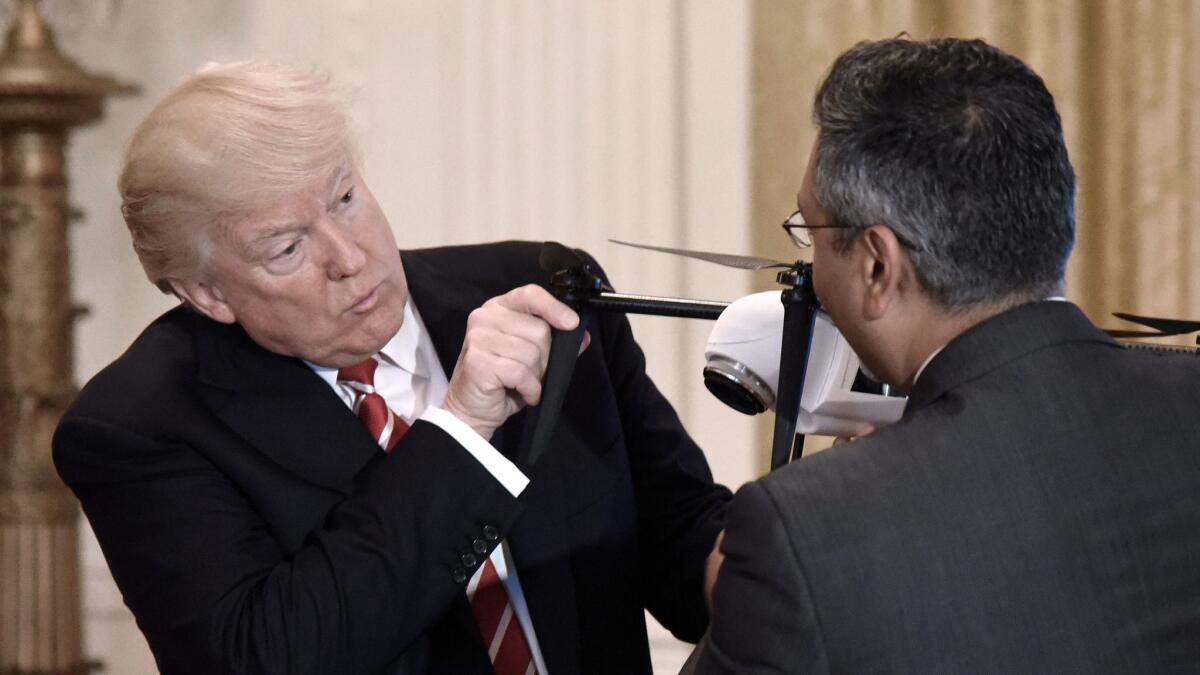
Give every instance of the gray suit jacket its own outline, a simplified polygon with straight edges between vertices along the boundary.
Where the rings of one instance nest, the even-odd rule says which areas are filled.
[[[1021,673],[1044,672],[1200,672],[1200,358],[1125,350],[1094,327],[1075,306],[1058,301],[1021,305],[962,334],[931,362],[915,387],[902,421],[854,443],[803,459],[742,488],[735,499],[722,549],[727,556],[715,589],[713,626],[691,664],[701,673],[818,672]]]

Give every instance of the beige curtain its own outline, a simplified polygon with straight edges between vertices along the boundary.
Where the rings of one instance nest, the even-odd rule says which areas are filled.
[[[812,96],[822,74],[838,54],[859,40],[892,37],[904,31],[916,38],[943,36],[981,37],[1021,57],[1042,76],[1057,100],[1079,186],[1076,246],[1068,272],[1068,295],[1100,326],[1136,328],[1109,316],[1116,311],[1200,320],[1200,88],[1200,1],[1184,0],[755,0],[753,7],[752,217],[756,254],[768,256],[792,255],[777,225],[792,209],[813,133],[809,115]],[[762,439],[769,444],[770,428],[764,422]],[[1174,341],[1190,345],[1191,336]]]
[[[1021,57],[1044,77],[1058,104],[1079,182],[1077,243],[1068,276],[1068,296],[1104,327],[1121,323],[1107,315],[1117,311],[1200,319],[1200,84],[1200,2],[1187,0],[807,0],[757,0],[754,4],[752,205],[757,251],[765,256],[789,254],[776,224],[791,210],[813,134],[809,116],[811,97],[821,76],[835,56],[858,40],[893,36],[904,31],[917,38],[951,35],[983,38]]]

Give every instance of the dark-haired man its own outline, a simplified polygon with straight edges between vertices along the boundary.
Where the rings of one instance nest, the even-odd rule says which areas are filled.
[[[812,112],[819,133],[797,199],[800,219],[811,228],[815,285],[822,304],[871,371],[910,394],[903,420],[850,444],[804,459],[743,488],[735,499],[720,549],[725,557],[713,591],[713,624],[691,663],[701,673],[816,672],[1193,672],[1200,668],[1200,496],[1200,362],[1128,351],[1093,326],[1077,307],[1063,300],[1063,272],[1073,242],[1075,183],[1053,99],[1039,77],[1018,59],[981,41],[896,39],[861,43],[839,57],[818,91]]]

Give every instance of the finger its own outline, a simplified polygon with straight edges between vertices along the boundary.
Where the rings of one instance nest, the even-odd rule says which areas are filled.
[[[539,378],[544,375],[548,362],[548,345],[537,344],[517,335],[493,332],[477,335],[473,342],[475,348],[493,358],[516,361],[529,369]]]
[[[497,359],[496,372],[505,388],[511,392],[515,392],[526,405],[536,405],[540,400],[542,389],[542,383],[540,374],[534,371],[526,364],[514,360],[501,357]]]
[[[546,369],[548,361],[548,346],[537,345],[519,336],[500,332],[490,329],[476,329],[464,344],[463,350],[460,354],[460,361],[466,366],[464,371],[481,390],[498,389],[514,389],[519,381],[527,375],[540,380]]]
[[[483,306],[471,312],[468,318],[467,339],[484,339],[488,332],[514,335],[535,344],[548,353],[551,336],[551,326],[543,319],[537,316],[513,310],[500,303],[498,298],[494,298]]]
[[[712,607],[712,595],[714,587],[725,557],[720,548],[724,535],[724,530],[721,530],[718,535],[713,548],[709,554],[705,562],[705,567],[703,587],[704,598],[707,606],[710,611]]]
[[[835,438],[832,444],[833,446],[855,441],[868,435],[874,432],[877,429],[872,425],[865,425],[856,436],[839,436]]]
[[[488,310],[488,316],[482,316],[469,328],[464,343],[483,353],[514,359],[530,366],[543,375],[548,365],[551,344],[551,328],[539,318],[513,313],[509,320],[496,316],[496,312],[511,313],[507,310]]]
[[[590,346],[591,340],[590,332],[585,330],[584,333],[582,342],[578,351],[578,355],[580,355]]]
[[[532,284],[520,287],[494,299],[499,304],[511,310],[540,317],[553,327],[560,330],[572,330],[579,324],[579,317],[572,309],[557,299],[544,288]]]

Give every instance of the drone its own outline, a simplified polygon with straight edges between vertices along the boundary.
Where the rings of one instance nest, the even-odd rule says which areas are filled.
[[[845,397],[869,398],[877,411],[898,420],[905,399],[864,377],[857,358],[821,308],[812,285],[812,263],[799,260],[791,263],[764,258],[649,245],[610,239],[615,244],[751,271],[777,269],[776,280],[783,288],[766,304],[775,310],[766,320],[775,322],[775,332],[768,332],[770,361],[778,354],[778,369],[774,363],[759,365],[777,378],[767,383],[737,359],[710,358],[704,373],[705,386],[721,401],[743,413],[757,414],[772,406],[776,411],[771,458],[772,470],[800,457],[806,434],[797,432],[797,419],[813,418],[800,404],[810,398],[804,380],[815,372],[809,368],[810,356],[816,351],[821,359],[837,362]],[[580,254],[558,242],[544,242],[539,264],[551,277],[550,288],[556,297],[581,314],[580,325],[572,331],[554,331],[541,403],[531,412],[531,435],[523,459],[533,464],[545,451],[550,432],[565,395],[590,312],[599,311],[711,320],[730,315],[745,301],[750,301],[755,295],[733,302],[616,293]],[[1116,313],[1112,315],[1152,330],[1106,329],[1106,333],[1129,348],[1165,353],[1185,353],[1200,356],[1200,349],[1128,341],[1132,338],[1160,338],[1200,332],[1200,322]],[[763,306],[761,297],[755,314],[761,319]],[[782,310],[782,334],[778,332],[780,306]],[[832,403],[833,407],[854,402],[843,400]],[[796,417],[779,411],[800,411]],[[818,375],[831,371],[817,369]],[[793,348],[802,343],[807,349]]]

